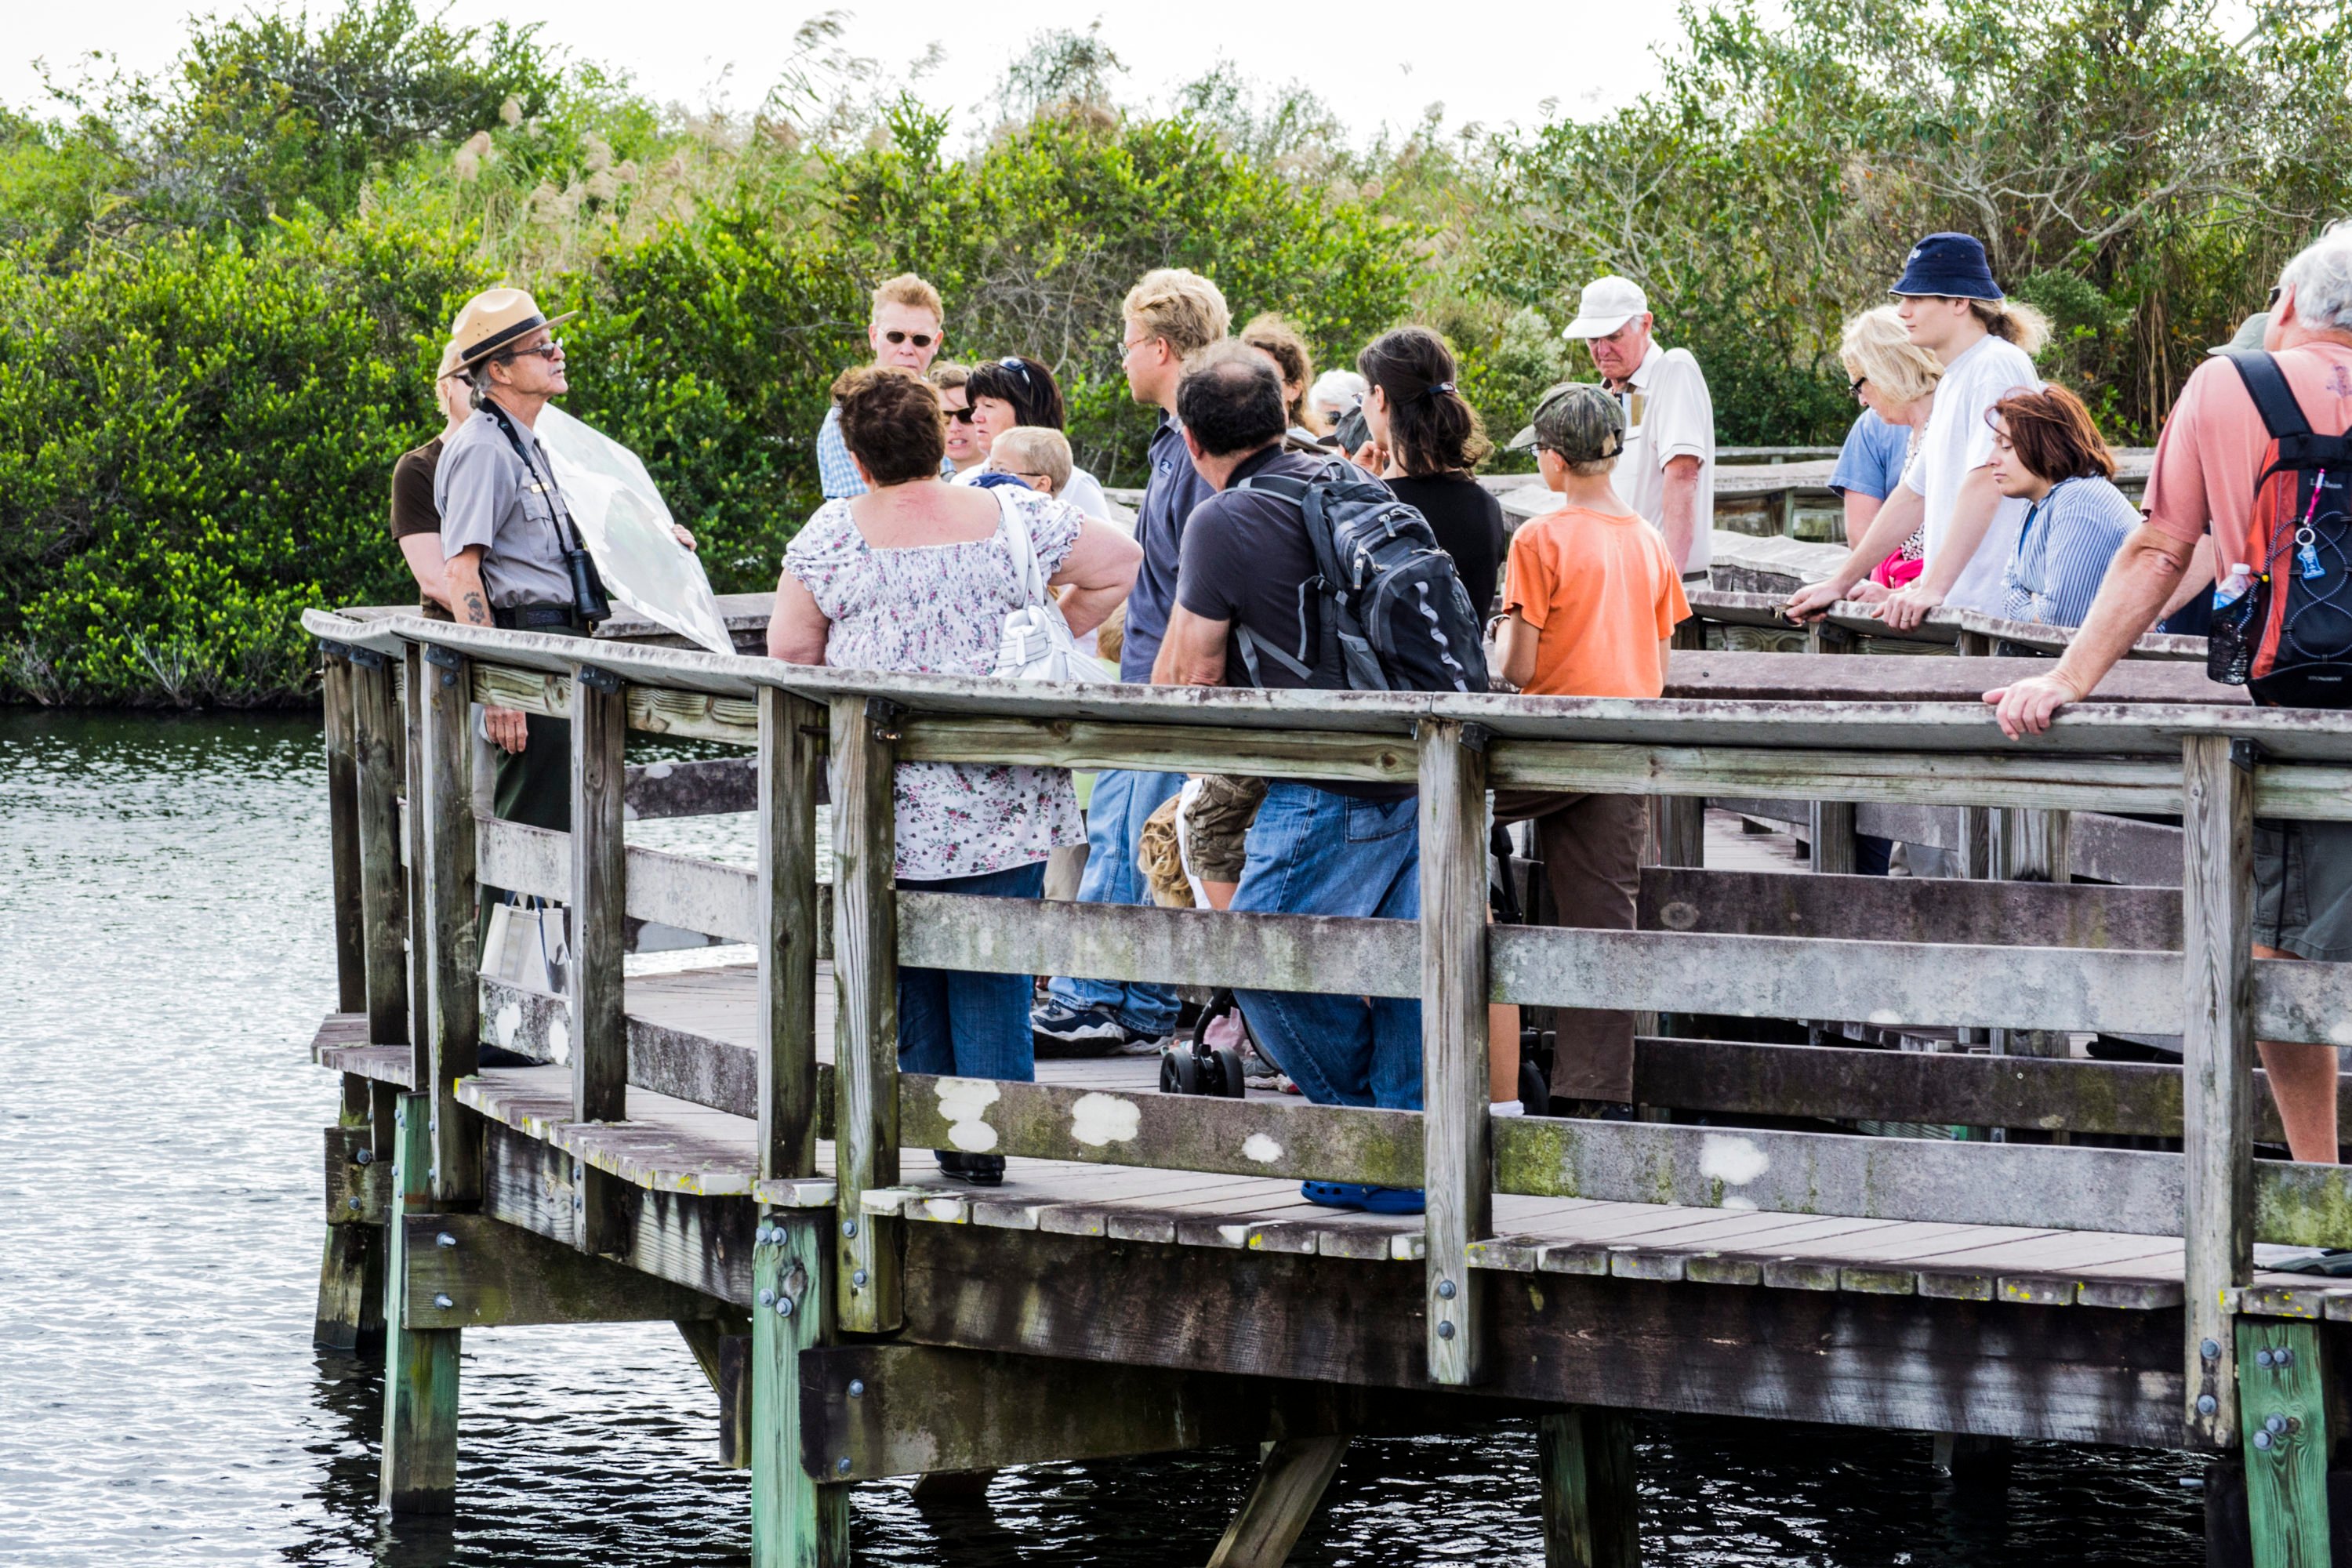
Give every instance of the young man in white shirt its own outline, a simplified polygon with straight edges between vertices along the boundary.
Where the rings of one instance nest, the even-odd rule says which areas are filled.
[[[2026,504],[2001,496],[1989,471],[1994,435],[1986,414],[2010,392],[2041,388],[2031,357],[2047,339],[2047,323],[2031,308],[2008,300],[1994,281],[1981,243],[1967,234],[1930,234],[1910,251],[1904,273],[1891,290],[1911,342],[1937,355],[1944,366],[1929,420],[1901,485],[1832,576],[1801,589],[1788,603],[1792,619],[1818,618],[1924,522],[1927,564],[1918,578],[1880,603],[1879,616],[1895,630],[1910,630],[1939,606],[2000,613],[2003,569],[2014,549]]]
[[[1578,315],[1562,335],[1585,340],[1607,390],[1617,395],[1626,416],[1625,447],[1614,477],[1616,492],[1627,507],[1658,528],[1684,575],[1704,574],[1710,564],[1716,443],[1712,403],[1704,374],[1689,350],[1664,348],[1654,336],[1654,318],[1643,289],[1627,279],[1612,275],[1596,280],[1582,290]]]

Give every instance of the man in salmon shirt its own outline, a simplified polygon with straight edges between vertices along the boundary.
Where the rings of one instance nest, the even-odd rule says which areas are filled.
[[[2011,738],[2044,731],[2059,707],[2084,700],[2156,618],[2182,580],[2200,537],[2210,530],[2217,571],[2247,560],[2247,531],[2271,438],[2235,364],[2214,358],[2192,374],[2161,433],[2145,501],[2147,519],[2117,552],[2081,631],[2050,673],[1984,694]],[[2253,845],[2255,906],[2252,953],[2261,958],[2352,962],[2352,823],[2280,821],[2256,824]],[[2287,264],[2279,278],[2264,342],[2315,433],[2332,436],[2352,430],[2352,226],[2338,223]],[[2333,1163],[2337,1160],[2336,1047],[2262,1040],[2259,1048],[2295,1161]]]
[[[1619,500],[1611,475],[1625,447],[1625,418],[1617,400],[1597,385],[1569,385],[1548,394],[1513,447],[1534,447],[1546,486],[1560,494],[1561,509],[1523,524],[1511,540],[1492,668],[1525,694],[1654,699],[1663,694],[1673,627],[1690,613],[1675,562],[1659,531]],[[1648,832],[1648,803],[1643,796],[1504,792],[1496,798],[1498,821],[1533,819],[1560,926],[1633,931],[1642,856]],[[1559,1012],[1551,1091],[1607,1117],[1631,1116],[1634,1016],[1622,1010],[1564,1009]]]

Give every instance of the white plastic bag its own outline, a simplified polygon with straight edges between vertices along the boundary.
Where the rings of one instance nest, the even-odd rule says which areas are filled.
[[[993,674],[1000,678],[1025,680],[1103,683],[1111,679],[1101,664],[1080,651],[1052,593],[1038,561],[1024,508],[1006,493],[1013,487],[996,487],[1010,548],[1022,578],[1024,605],[1006,616]]]
[[[484,975],[531,991],[556,995],[565,994],[568,979],[569,952],[566,911],[536,898],[502,900],[492,907],[479,966]]]
[[[641,460],[629,449],[550,405],[533,426],[583,544],[593,560],[607,594],[614,603],[718,654],[736,651],[700,560],[674,538],[672,516]]]

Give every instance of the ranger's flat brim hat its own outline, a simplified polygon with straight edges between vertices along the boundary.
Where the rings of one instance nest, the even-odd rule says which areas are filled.
[[[478,293],[462,307],[451,329],[451,344],[458,368],[469,367],[522,341],[536,330],[553,327],[582,313],[575,310],[550,319],[543,314],[530,295],[522,289],[500,288]]]

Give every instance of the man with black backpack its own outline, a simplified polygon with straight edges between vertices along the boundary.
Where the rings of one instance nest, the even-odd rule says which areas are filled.
[[[2077,637],[2050,673],[1984,694],[2011,737],[2044,731],[2059,707],[2084,700],[2164,608],[2203,535],[2211,533],[2216,584],[2209,668],[2217,679],[2248,685],[2258,705],[2352,708],[2352,226],[2336,224],[2284,268],[2261,349],[2210,358],[2191,375],[2160,435],[2146,498],[2147,520],[2116,554]],[[2258,821],[2253,838],[2255,957],[2352,962],[2352,822]],[[2336,1047],[2263,1041],[2259,1047],[2294,1160],[2334,1163],[2337,1157]]]
[[[1186,366],[1176,408],[1195,469],[1216,492],[1193,510],[1181,542],[1175,604],[1152,675],[1156,683],[1290,689],[1428,689],[1485,691],[1487,683],[1476,616],[1452,564],[1421,515],[1349,464],[1283,449],[1287,420],[1281,383],[1270,363],[1243,344],[1206,349]],[[1252,829],[1234,910],[1418,919],[1418,805],[1412,784],[1271,780]],[[1423,1104],[1420,1004],[1412,1000],[1238,990],[1237,998],[1255,1037],[1310,1100],[1416,1110]],[[1302,1190],[1310,1202],[1386,1213],[1420,1212],[1420,1192],[1311,1181]]]

